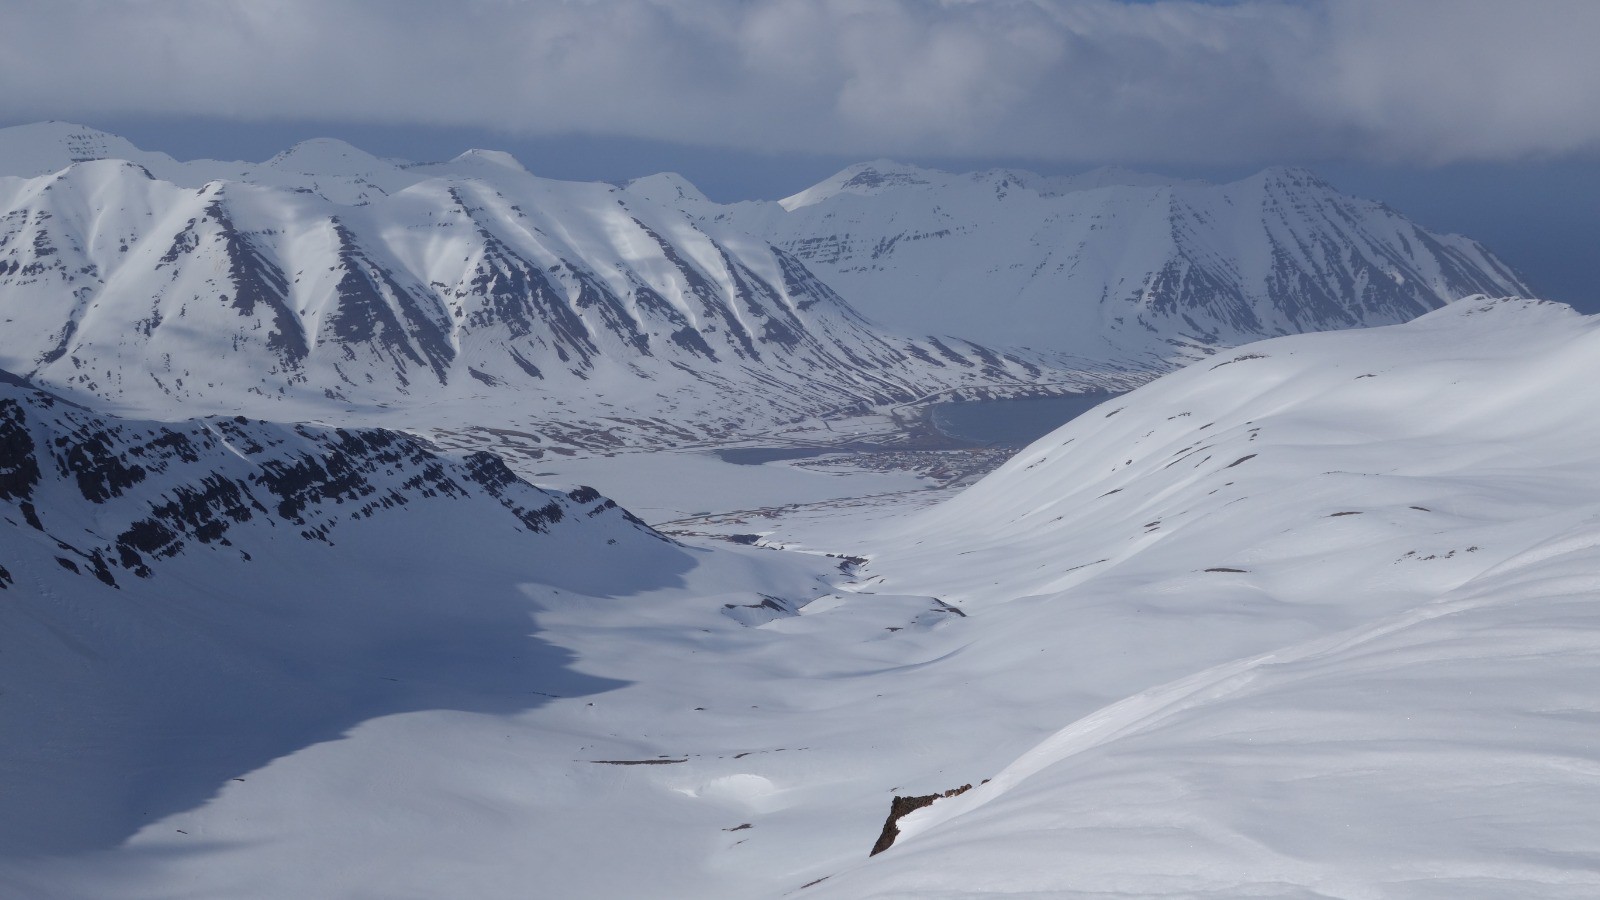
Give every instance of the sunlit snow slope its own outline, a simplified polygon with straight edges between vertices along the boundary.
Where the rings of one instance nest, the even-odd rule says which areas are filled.
[[[706,220],[740,226],[796,256],[866,314],[898,328],[907,326],[1103,359],[1155,361],[1184,358],[1270,336],[1402,322],[1468,294],[1526,294],[1519,277],[1474,240],[1425,231],[1382,204],[1346,196],[1305,169],[1273,168],[1231,184],[1211,185],[1112,169],[1059,178],[1006,169],[955,175],[881,160],[853,166],[784,201],[713,205],[672,175],[634,181],[628,190],[693,210]]]
[[[971,638],[955,666],[1000,699],[992,719],[1002,734],[1013,716],[1055,716],[1061,729],[999,770],[967,773],[993,781],[906,818],[900,842],[884,855],[852,865],[812,890],[819,897],[1593,897],[1600,891],[1600,751],[1593,738],[1600,681],[1600,394],[1600,323],[1553,304],[1471,298],[1399,327],[1269,340],[1168,376],[1058,430],[963,495],[887,536],[871,566],[883,591],[935,589],[967,611]]]

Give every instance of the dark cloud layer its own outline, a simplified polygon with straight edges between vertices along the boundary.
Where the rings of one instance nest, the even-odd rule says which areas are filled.
[[[485,128],[529,135],[610,135],[734,149],[856,155],[932,154],[1142,162],[1223,163],[1275,159],[1356,159],[1429,163],[1585,156],[1600,150],[1600,57],[1590,45],[1600,32],[1600,2],[1585,0],[1273,0],[1219,4],[1179,1],[1131,4],[1106,0],[196,0],[9,0],[0,40],[0,118],[11,120],[141,115],[191,115],[258,120],[283,118]]]

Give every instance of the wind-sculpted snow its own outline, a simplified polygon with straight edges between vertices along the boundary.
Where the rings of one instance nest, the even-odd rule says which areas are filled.
[[[1508,267],[1471,239],[1427,232],[1381,204],[1348,197],[1303,169],[1271,169],[1233,184],[1211,185],[1110,170],[1053,179],[1007,169],[958,175],[882,161],[854,166],[793,197],[777,202],[716,205],[663,175],[630,184],[630,192],[679,204],[707,221],[745,229],[799,258],[866,314],[895,327],[918,327],[990,342],[1159,366],[1163,360],[1184,360],[1263,337],[1402,322],[1469,294],[1525,294],[1527,289]]]
[[[610,431],[631,442],[749,432],[833,411],[901,403],[952,387],[997,392],[1126,383],[1140,375],[1040,354],[993,351],[970,343],[898,337],[868,324],[793,256],[737,231],[698,225],[681,211],[603,184],[543,180],[492,154],[470,153],[448,163],[401,166],[332,142],[314,142],[259,166],[179,162],[134,150],[119,139],[61,125],[0,130],[0,181],[0,364],[48,386],[109,400],[122,410],[168,417],[239,411],[274,419],[360,416],[384,408],[468,411],[515,404],[522,424],[562,423],[603,446]],[[477,417],[508,425],[499,409]]]

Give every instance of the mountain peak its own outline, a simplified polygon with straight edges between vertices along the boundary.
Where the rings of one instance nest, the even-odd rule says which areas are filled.
[[[879,159],[853,165],[841,171],[839,175],[850,175],[843,184],[853,187],[867,187],[892,186],[898,184],[924,184],[932,180],[932,176],[948,175],[940,170],[929,169],[888,159]]]
[[[1303,166],[1281,165],[1267,167],[1245,181],[1259,180],[1266,185],[1333,190],[1332,186],[1316,172]]]
[[[299,143],[269,159],[262,166],[303,174],[345,175],[366,173],[375,169],[392,168],[392,165],[344,141],[333,138],[314,138]]]
[[[663,172],[634,179],[626,183],[625,188],[629,193],[662,204],[672,206],[685,201],[696,203],[707,203],[711,202],[693,183],[683,176],[675,172]]]
[[[454,164],[468,166],[490,166],[518,173],[529,174],[527,169],[510,153],[504,151],[473,148],[463,152],[450,160]]]
[[[72,137],[86,137],[104,140],[125,140],[117,136],[85,125],[58,120],[46,120],[37,122],[22,124],[0,128],[0,135],[6,136],[21,135],[33,136],[43,139],[66,139]]]
[[[0,128],[0,174],[33,177],[57,171],[76,163],[104,159],[125,159],[141,161],[152,155],[140,150],[126,139],[86,126],[61,121],[48,121]]]
[[[1425,231],[1382,205],[1343,194],[1307,168],[1275,166],[1229,184],[1207,184],[1114,169],[1050,177],[1006,168],[954,175],[880,160],[853,166],[782,203],[783,216],[768,207],[727,208],[726,218],[799,258],[849,301],[892,328],[933,330],[994,344],[1023,346],[1100,358],[1107,354],[1178,360],[1266,336],[1400,322],[1470,294],[1512,294],[1527,290],[1512,270],[1474,242]]]
[[[893,188],[926,185],[946,180],[950,177],[948,173],[885,159],[853,164],[806,190],[778,201],[784,208],[791,211],[820,202],[841,194],[872,196]]]
[[[1046,197],[1057,197],[1079,191],[1116,186],[1148,188],[1185,184],[1198,185],[1205,183],[1179,179],[1117,167],[1102,167],[1081,174],[1044,176],[1024,169],[996,168],[956,175],[944,171],[882,159],[852,165],[808,189],[778,202],[789,211],[823,202],[843,194],[875,196],[896,188],[911,187],[939,188],[964,183],[992,186],[1002,199],[1010,189],[1018,189]]]

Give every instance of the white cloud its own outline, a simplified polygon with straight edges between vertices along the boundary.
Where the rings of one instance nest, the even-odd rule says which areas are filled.
[[[9,0],[0,41],[0,116],[12,120],[148,113],[466,125],[535,134],[596,133],[738,148],[855,154],[994,155],[1070,160],[1230,162],[1286,157],[1444,161],[1592,153],[1600,148],[1600,56],[1588,46],[1600,31],[1600,3],[1593,0],[1266,0],[1218,5],[1179,0],[1134,4],[1105,0],[227,0]]]

